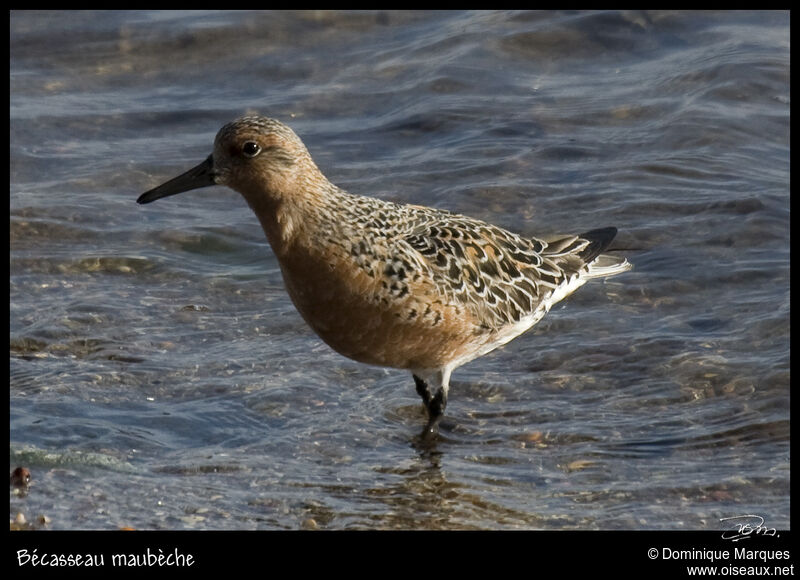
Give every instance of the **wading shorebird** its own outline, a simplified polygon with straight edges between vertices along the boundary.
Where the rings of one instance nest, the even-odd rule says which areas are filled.
[[[222,184],[240,193],[255,213],[278,260],[287,291],[300,314],[321,339],[340,354],[363,363],[410,370],[429,417],[423,434],[434,434],[446,406],[452,370],[511,341],[537,323],[553,306],[589,280],[618,274],[632,268],[628,260],[602,253],[618,232],[610,226],[580,234],[527,238],[476,219],[428,207],[401,204],[350,194],[331,183],[317,167],[302,141],[289,127],[276,120],[259,116],[245,116],[224,126],[216,136],[212,155],[193,169],[139,196],[140,205],[189,190]]]

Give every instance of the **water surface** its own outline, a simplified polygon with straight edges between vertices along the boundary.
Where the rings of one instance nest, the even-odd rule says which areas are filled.
[[[723,529],[720,517],[760,513],[772,527],[789,528],[789,15],[785,12],[120,12],[12,12],[10,26],[10,466],[30,467],[35,483],[26,497],[11,495],[11,514],[46,515],[52,529]],[[583,287],[527,333],[502,349],[456,370],[440,440],[432,449],[416,442],[426,417],[408,373],[360,365],[336,354],[313,335],[289,302],[275,258],[246,202],[226,188],[209,188],[138,207],[136,196],[206,158],[219,126],[246,112],[260,112],[292,125],[329,179],[353,193],[450,209],[526,234],[575,233],[612,224],[620,229],[616,244],[636,266],[627,274]]]

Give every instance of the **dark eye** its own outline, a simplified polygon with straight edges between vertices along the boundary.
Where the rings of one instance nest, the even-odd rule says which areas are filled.
[[[252,158],[256,156],[261,152],[261,148],[259,144],[253,141],[246,141],[242,146],[242,151],[245,156]]]

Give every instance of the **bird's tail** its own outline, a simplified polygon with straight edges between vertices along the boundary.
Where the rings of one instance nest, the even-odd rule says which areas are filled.
[[[584,275],[584,279],[602,278],[616,275],[632,269],[632,264],[626,258],[607,254],[600,253],[608,247],[617,233],[617,229],[613,227],[609,227],[589,231],[578,236],[590,242],[581,253],[581,257],[587,264]]]

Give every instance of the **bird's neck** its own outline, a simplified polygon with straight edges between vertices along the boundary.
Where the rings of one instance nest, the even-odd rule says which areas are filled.
[[[328,181],[320,172],[317,179],[273,185],[271,189],[252,192],[244,192],[244,197],[258,218],[273,250],[280,260],[300,246],[315,243],[315,239],[329,231],[333,225],[330,207],[338,202],[338,198],[346,195]]]

